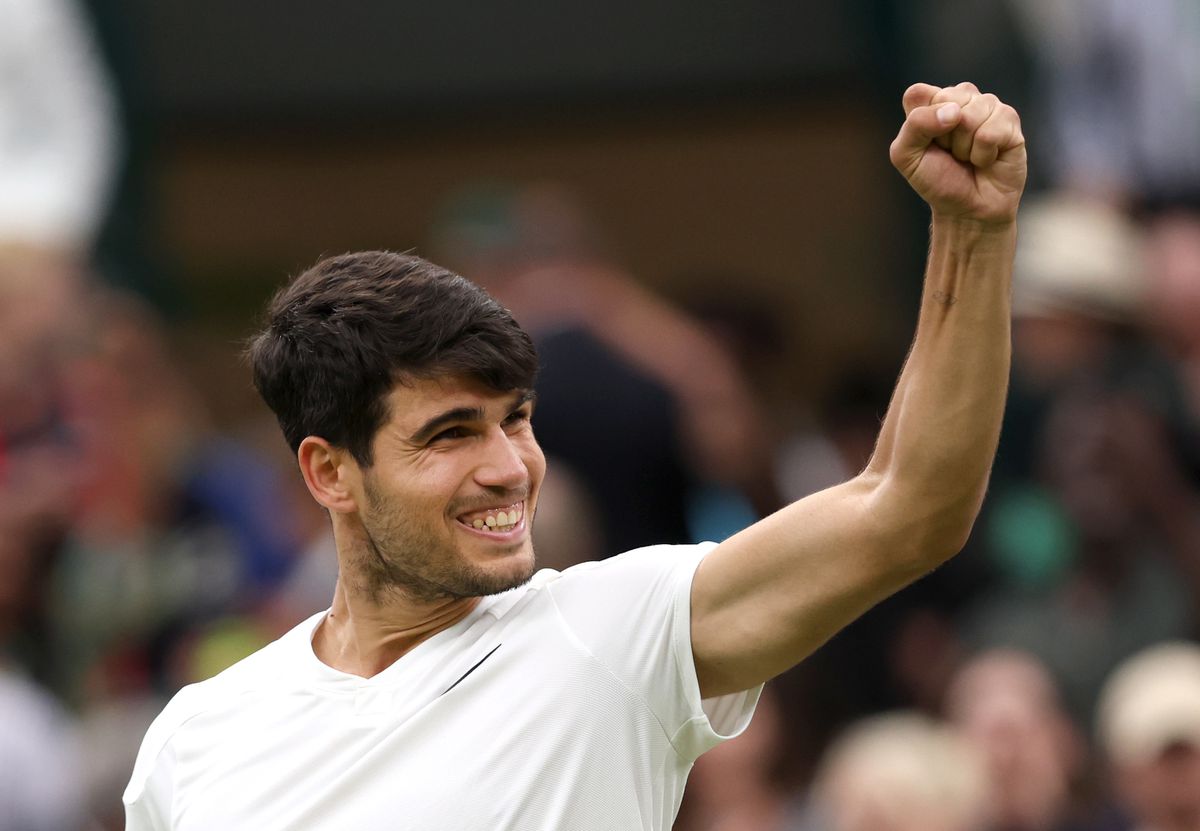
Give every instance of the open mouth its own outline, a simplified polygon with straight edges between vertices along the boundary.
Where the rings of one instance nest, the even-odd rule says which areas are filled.
[[[515,530],[523,521],[525,510],[524,501],[501,507],[493,507],[463,514],[457,517],[457,521],[469,528],[482,532],[503,533]]]

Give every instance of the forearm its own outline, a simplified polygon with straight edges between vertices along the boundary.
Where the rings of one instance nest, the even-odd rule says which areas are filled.
[[[1011,270],[1016,237],[1015,223],[980,223],[935,217],[931,231],[931,245],[915,339],[883,424],[877,446],[864,475],[877,483],[879,509],[915,543],[928,539],[945,544],[944,557],[961,548],[982,500],[999,436],[1010,365],[1010,310]]]
[[[861,475],[786,507],[722,543],[704,559],[692,582],[692,650],[704,696],[745,689],[795,664],[847,622],[962,548],[981,501],[998,440],[1010,362],[1010,291],[1017,205],[1025,182],[1026,154],[1018,116],[1009,106],[967,84],[945,89],[917,83],[904,93],[905,121],[889,149],[892,162],[934,212],[930,254],[916,336],[871,460]]]

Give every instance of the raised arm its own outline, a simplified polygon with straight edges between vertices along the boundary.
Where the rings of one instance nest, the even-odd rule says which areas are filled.
[[[1016,213],[1026,171],[1024,141],[1016,111],[967,83],[944,89],[918,83],[904,94],[905,121],[891,147],[891,161],[932,209],[931,244],[916,335],[886,415],[873,456],[864,471],[851,480],[790,505],[722,543],[702,561],[692,588],[692,643],[702,694],[707,697],[749,688],[790,668],[869,607],[944,562],[963,547],[980,506],[997,444],[1008,379],[1010,348],[1010,280],[1016,236]]]

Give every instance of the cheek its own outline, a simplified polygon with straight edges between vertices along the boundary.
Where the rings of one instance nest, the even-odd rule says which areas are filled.
[[[531,425],[527,424],[523,429],[510,435],[511,446],[529,472],[532,477],[536,478],[539,473],[544,471],[546,466],[545,457]]]
[[[539,443],[535,440],[531,439],[531,455],[534,459],[538,469],[544,472],[546,465],[545,455],[541,448]]]
[[[373,513],[409,517],[423,515],[431,506],[440,501],[444,501],[458,489],[458,483],[454,478],[455,472],[452,465],[443,460],[430,459],[422,464],[419,469],[393,470],[374,476],[369,482],[365,482],[365,494]]]
[[[545,476],[546,468],[546,460],[543,452],[537,442],[531,438],[530,445],[524,454],[525,463],[530,475],[532,487],[536,490]]]

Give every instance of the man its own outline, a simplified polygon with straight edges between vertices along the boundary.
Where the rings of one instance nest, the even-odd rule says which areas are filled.
[[[279,418],[313,497],[330,512],[341,569],[331,608],[216,678],[181,690],[147,734],[126,795],[128,829],[667,829],[677,811],[687,773],[698,755],[746,726],[763,682],[800,661],[850,619],[960,550],[979,507],[997,438],[1009,364],[1009,287],[1017,205],[1025,176],[1025,149],[1017,115],[994,97],[966,84],[943,89],[917,84],[904,94],[905,119],[890,158],[933,209],[932,245],[918,333],[869,466],[852,480],[793,504],[717,546],[648,548],[560,572],[535,572],[529,533],[545,465],[530,425],[535,357],[529,340],[502,307],[465,280],[416,258],[379,252],[332,258],[301,275],[272,301],[269,325],[250,349],[257,385]]]

